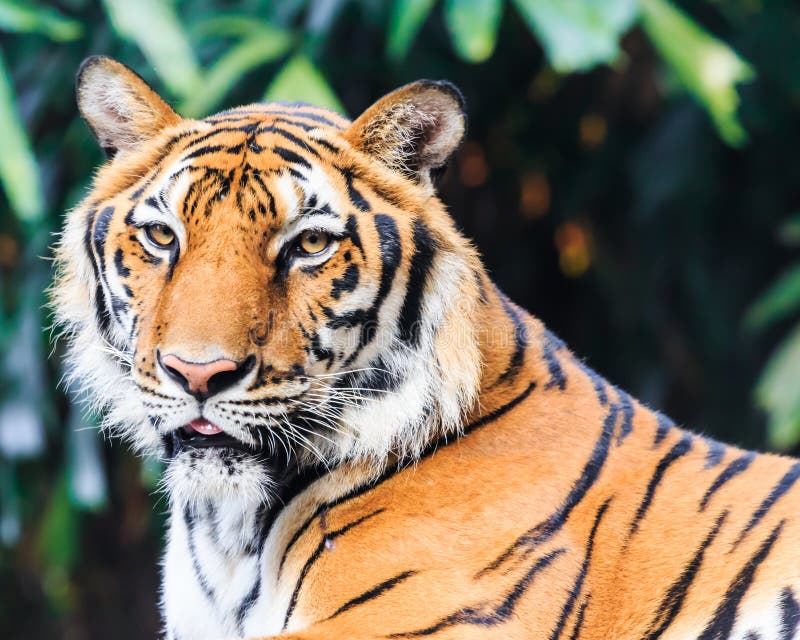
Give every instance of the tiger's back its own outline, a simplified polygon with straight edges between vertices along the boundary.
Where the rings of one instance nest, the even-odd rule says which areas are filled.
[[[390,472],[365,493],[358,484],[335,498],[304,503],[300,538],[291,535],[292,526],[275,536],[278,546],[288,550],[281,578],[293,586],[287,627],[301,629],[316,620],[312,633],[297,632],[297,638],[597,638],[794,638],[799,624],[800,555],[797,518],[800,493],[795,485],[800,464],[785,457],[747,452],[683,431],[591,372],[537,322],[527,318],[534,339],[516,384],[493,413],[471,424],[461,440],[433,448],[415,468]]]

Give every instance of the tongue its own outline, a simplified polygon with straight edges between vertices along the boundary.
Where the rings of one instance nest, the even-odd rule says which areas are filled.
[[[188,428],[202,435],[215,435],[223,432],[221,429],[207,420],[200,418],[198,418],[189,423]]]

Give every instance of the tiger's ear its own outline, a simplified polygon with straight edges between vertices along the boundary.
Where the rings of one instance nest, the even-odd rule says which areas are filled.
[[[402,87],[386,95],[366,110],[350,127],[345,135],[354,147],[373,156],[391,168],[430,186],[430,173],[443,166],[464,138],[466,127],[463,96],[453,84],[445,81],[420,80]]]
[[[122,152],[134,149],[145,141],[152,138],[164,128],[180,121],[180,116],[140,77],[125,65],[105,56],[92,56],[83,61],[79,69],[76,80],[77,103],[80,112],[108,157],[113,157],[118,151]]]

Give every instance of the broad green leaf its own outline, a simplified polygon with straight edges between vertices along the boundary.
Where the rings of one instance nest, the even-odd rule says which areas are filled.
[[[386,50],[388,57],[395,62],[404,59],[423,24],[434,6],[436,0],[394,0],[390,12]]]
[[[39,33],[53,40],[61,42],[74,40],[82,36],[83,30],[82,26],[79,22],[64,17],[51,7],[38,6],[29,2],[24,3],[14,0],[0,0],[0,30],[18,33]]]
[[[119,34],[137,45],[170,91],[178,96],[187,98],[200,89],[202,77],[201,71],[187,36],[171,2],[167,0],[103,0],[111,23]]]
[[[638,0],[512,0],[530,28],[538,37],[552,66],[558,71],[563,73],[587,70],[599,64],[614,62],[620,56],[619,39],[633,24],[638,12]]]
[[[747,141],[747,133],[736,118],[739,99],[735,84],[751,80],[755,75],[751,66],[741,58],[728,46],[705,31],[695,22],[667,0],[641,0],[642,24],[648,36],[677,79],[707,110],[721,138],[730,145],[739,146]]]
[[[789,448],[800,442],[800,326],[798,326],[788,338],[780,345],[767,364],[756,389],[756,399],[759,405],[767,411],[769,417],[768,426],[768,433],[771,445],[780,448]]]
[[[200,20],[193,24],[191,28],[191,34],[194,40],[202,40],[212,37],[231,37],[243,39],[253,37],[261,37],[268,40],[282,40],[290,35],[287,31],[274,26],[262,20],[258,20],[246,15],[230,14],[219,14],[212,17]]]
[[[793,267],[779,277],[759,299],[752,305],[745,318],[746,325],[754,329],[760,329],[770,324],[789,316],[800,308],[800,264]]]
[[[216,106],[244,74],[261,65],[276,59],[287,52],[291,44],[290,36],[277,30],[272,38],[264,38],[258,35],[249,37],[229,48],[206,73],[203,83],[203,90],[194,93],[184,101],[180,110],[188,117],[197,117],[205,115]]]
[[[495,48],[499,25],[502,14],[503,0],[447,0],[444,7],[444,16],[455,49],[459,56],[469,62],[478,63],[485,61],[491,56]]]
[[[269,101],[301,101],[318,106],[325,107],[343,114],[345,110],[323,76],[313,63],[304,54],[295,54],[284,66],[275,77],[265,93],[264,100]]]
[[[44,206],[38,168],[26,131],[17,111],[11,79],[6,67],[2,52],[0,52],[0,131],[2,131],[2,151],[0,155],[0,181],[12,208],[20,220],[27,223],[32,223],[40,220],[44,213]]]

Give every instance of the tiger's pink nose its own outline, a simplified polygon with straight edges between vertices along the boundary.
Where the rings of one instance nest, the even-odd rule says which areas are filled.
[[[240,362],[227,359],[220,359],[204,363],[189,362],[173,354],[167,354],[162,357],[158,353],[158,362],[167,375],[183,387],[185,391],[201,400],[205,399],[231,386],[236,382],[242,379],[252,368],[255,359],[252,355]]]

